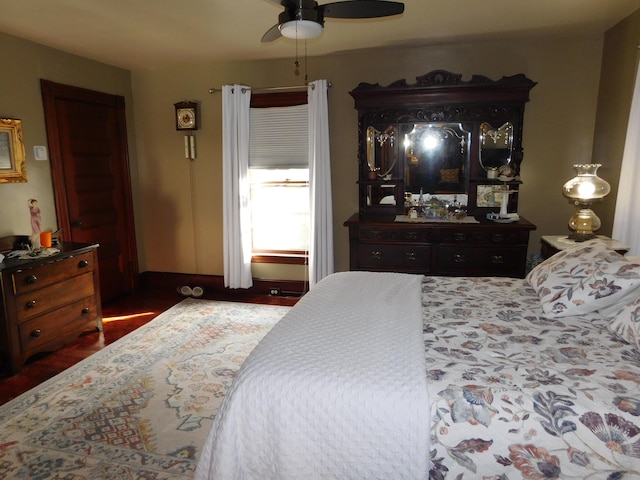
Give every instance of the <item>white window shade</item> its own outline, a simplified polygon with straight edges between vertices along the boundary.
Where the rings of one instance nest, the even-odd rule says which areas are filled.
[[[309,145],[308,140],[308,104],[285,107],[255,108],[250,108],[250,141],[249,168],[308,168]]]

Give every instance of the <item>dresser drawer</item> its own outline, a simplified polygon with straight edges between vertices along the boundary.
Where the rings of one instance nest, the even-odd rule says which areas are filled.
[[[522,260],[526,258],[526,248],[516,247],[472,247],[440,246],[438,250],[438,273],[461,275],[473,275],[480,271],[485,276],[517,275],[522,271]]]
[[[528,231],[524,231],[524,237],[521,231],[513,229],[509,230],[505,229],[500,230],[480,229],[467,228],[467,229],[455,228],[441,230],[440,243],[447,243],[473,245],[483,244],[490,245],[513,245],[526,244],[528,241]]]
[[[92,252],[87,252],[74,256],[67,257],[61,260],[56,260],[49,263],[37,265],[19,270],[13,273],[14,294],[18,295],[38,289],[56,283],[71,276],[77,275],[94,270],[94,256]]]
[[[422,243],[428,243],[432,241],[434,235],[431,229],[424,228],[420,228],[413,226],[408,226],[403,225],[399,226],[392,226],[388,227],[380,226],[371,226],[361,227],[358,231],[358,237],[360,241],[387,242],[399,242]]]
[[[79,299],[94,295],[94,286],[92,272],[88,272],[81,275],[74,276],[67,280],[30,292],[25,293],[16,297],[16,306],[18,322],[22,322],[46,312],[50,311]]]
[[[365,269],[379,267],[393,267],[414,268],[426,272],[428,271],[431,263],[431,246],[427,245],[397,245],[375,244],[358,244],[358,253],[359,267]]]
[[[23,352],[35,351],[41,346],[51,342],[63,344],[64,337],[76,337],[85,323],[93,321],[92,327],[97,327],[97,309],[94,295],[65,306],[55,311],[47,313],[24,322],[19,325],[21,347]]]

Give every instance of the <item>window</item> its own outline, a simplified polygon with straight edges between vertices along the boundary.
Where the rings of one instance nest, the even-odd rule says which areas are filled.
[[[252,107],[250,113],[250,139],[249,172],[253,262],[305,263],[309,246],[309,221],[310,215],[308,149],[308,112],[306,91],[293,103],[303,100],[303,104],[281,104],[282,94],[260,94],[252,98]],[[254,103],[261,103],[255,108]]]
[[[261,254],[279,254],[286,253],[303,254],[309,249],[309,170],[304,168],[292,169],[258,169],[250,168],[249,175],[251,186],[251,215],[253,252]]]

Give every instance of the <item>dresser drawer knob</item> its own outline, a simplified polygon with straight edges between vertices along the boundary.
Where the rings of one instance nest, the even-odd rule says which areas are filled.
[[[503,264],[504,262],[504,257],[501,255],[492,255],[490,259],[491,263],[494,264]]]
[[[407,232],[406,237],[407,240],[415,240],[418,238],[418,234],[415,232]]]
[[[501,243],[505,241],[505,236],[504,234],[496,233],[494,234],[492,234],[492,241],[497,243]]]
[[[382,254],[380,251],[371,251],[371,257],[372,257],[379,260],[381,258]]]
[[[88,266],[89,264],[90,263],[86,260],[80,260],[82,261],[78,262],[78,267],[80,268],[84,268]]]
[[[36,302],[35,300],[31,300],[27,302],[25,306],[26,306],[27,309],[31,309],[35,308],[36,304]]]
[[[412,252],[407,252],[406,255],[406,259],[410,261],[416,261],[416,254]]]
[[[40,329],[35,329],[35,330],[31,332],[31,336],[34,337],[39,337],[41,334],[42,333]]]
[[[88,307],[84,307],[81,312],[83,314],[81,315],[85,315],[89,314],[90,310]]]
[[[454,240],[457,241],[466,241],[467,237],[468,236],[464,233],[460,232],[455,232],[453,236]]]
[[[464,254],[455,254],[454,253],[453,258],[454,263],[461,264],[466,262],[466,259]]]
[[[25,283],[30,284],[30,285],[36,283],[37,279],[36,275],[31,275],[25,278]]]

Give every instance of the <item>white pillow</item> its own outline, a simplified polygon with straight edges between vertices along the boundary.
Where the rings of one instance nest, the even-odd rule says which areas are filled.
[[[623,308],[621,312],[616,315],[608,326],[611,331],[629,343],[640,349],[640,295],[637,295],[636,299]]]
[[[561,251],[538,265],[527,275],[526,280],[536,291],[541,301],[543,310],[546,316],[552,318],[583,314],[604,309],[621,301],[624,296],[640,287],[640,264],[630,262],[621,255],[610,249],[600,240],[594,239],[571,247]]]

